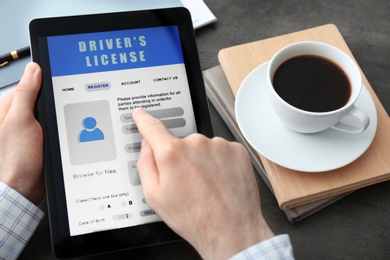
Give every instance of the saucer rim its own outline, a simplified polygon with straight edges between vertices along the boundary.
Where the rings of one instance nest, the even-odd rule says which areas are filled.
[[[346,159],[332,163],[325,163],[318,167],[313,167],[313,164],[302,161],[301,166],[286,164],[285,160],[271,157],[267,155],[266,149],[259,149],[259,142],[255,142],[251,139],[257,139],[260,137],[254,138],[251,135],[249,138],[243,125],[239,108],[242,96],[251,78],[256,76],[259,77],[257,74],[261,73],[266,75],[266,72],[268,67],[269,61],[261,64],[251,71],[242,82],[236,96],[235,105],[235,114],[238,126],[248,143],[260,154],[269,160],[281,166],[292,170],[304,172],[325,172],[341,168],[351,163],[363,155],[370,146],[374,139],[376,134],[378,121],[378,117],[375,103],[372,97],[364,83],[362,83],[362,90],[358,99],[361,99],[361,95],[367,95],[366,99],[370,102],[367,106],[374,110],[370,114],[370,118],[371,122],[369,126],[371,133],[365,140],[360,150],[354,153]],[[277,117],[273,113],[269,113],[265,117],[263,112],[262,114],[261,121],[266,122],[271,117]],[[264,94],[266,92],[264,84],[266,84],[266,79],[263,78],[261,84],[264,88],[260,92]],[[269,105],[257,105],[270,111],[271,107]],[[328,134],[332,136],[336,136],[339,134],[333,134],[330,132]],[[336,131],[332,129],[329,129],[324,131]],[[297,135],[306,135],[298,133],[293,132]],[[280,124],[280,128],[286,126]],[[299,151],[296,148],[294,152]],[[286,152],[281,153],[286,155]],[[266,131],[262,133],[268,133]],[[263,136],[260,133],[259,136]],[[358,133],[353,135],[359,135]],[[263,102],[265,101],[263,97]]]

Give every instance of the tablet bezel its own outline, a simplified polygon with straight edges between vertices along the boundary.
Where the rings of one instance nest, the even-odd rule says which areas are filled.
[[[43,75],[42,88],[38,97],[37,106],[37,117],[42,126],[45,140],[44,147],[44,167],[47,197],[53,252],[58,258],[67,258],[101,253],[174,241],[180,238],[162,222],[158,222],[125,228],[104,231],[75,236],[70,236],[66,205],[65,190],[62,175],[62,166],[56,117],[47,44],[46,37],[50,36],[143,28],[174,25],[178,26],[183,55],[191,96],[197,129],[200,133],[212,138],[213,134],[203,79],[198,56],[190,13],[184,8],[161,9],[78,16],[37,19],[30,22],[30,31],[32,58],[42,67]]]

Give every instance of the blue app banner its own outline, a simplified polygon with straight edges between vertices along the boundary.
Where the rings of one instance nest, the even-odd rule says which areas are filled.
[[[168,65],[184,63],[179,35],[177,26],[167,26],[165,27],[159,27],[92,33],[57,36],[47,37],[52,77],[99,72]]]

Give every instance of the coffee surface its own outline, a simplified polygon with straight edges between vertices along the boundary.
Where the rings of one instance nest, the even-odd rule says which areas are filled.
[[[273,84],[274,88],[280,97],[293,106],[300,109],[313,112],[326,112],[336,110],[344,106],[349,100],[351,93],[351,87],[349,79],[343,70],[335,63],[323,57],[312,55],[301,55],[290,59],[281,64],[277,69],[273,78]]]

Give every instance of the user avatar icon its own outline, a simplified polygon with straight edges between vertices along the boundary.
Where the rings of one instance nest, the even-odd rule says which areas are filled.
[[[81,131],[79,138],[79,143],[95,141],[104,140],[104,135],[102,131],[97,127],[97,122],[95,118],[91,117],[87,117],[82,121],[83,126],[85,129]]]

